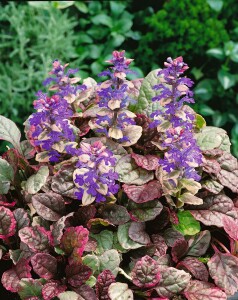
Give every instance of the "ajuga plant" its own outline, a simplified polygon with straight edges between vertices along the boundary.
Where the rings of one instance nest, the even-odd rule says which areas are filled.
[[[1,259],[11,267],[2,274],[1,281],[4,288],[23,300],[68,300],[81,299],[100,300],[153,299],[223,300],[234,294],[238,288],[238,160],[231,155],[229,138],[223,129],[206,126],[205,120],[191,108],[193,102],[192,81],[183,74],[188,68],[182,57],[168,58],[163,69],[153,71],[143,79],[127,80],[132,60],[125,57],[125,52],[114,51],[107,70],[100,74],[100,84],[90,77],[82,80],[74,75],[77,71],[55,60],[49,77],[43,83],[50,89],[37,92],[34,104],[35,111],[25,122],[26,140],[21,141],[20,133],[15,124],[4,116],[0,116],[0,138],[11,143],[14,147],[8,149],[0,159],[0,217]]]

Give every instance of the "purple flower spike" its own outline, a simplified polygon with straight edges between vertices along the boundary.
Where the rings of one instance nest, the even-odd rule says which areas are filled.
[[[119,186],[115,182],[118,178],[118,174],[114,171],[114,167],[116,163],[116,160],[112,152],[105,147],[100,141],[96,141],[91,145],[85,142],[81,142],[81,148],[77,150],[78,159],[77,168],[74,172],[74,182],[78,190],[76,193],[77,198],[82,201],[82,205],[87,205],[93,202],[101,202],[106,200],[106,197],[109,197],[118,192]]]
[[[194,103],[193,93],[190,89],[194,83],[188,78],[180,77],[188,68],[187,64],[183,62],[182,56],[175,59],[169,58],[164,64],[166,68],[163,69],[158,72],[158,76],[162,76],[160,83],[153,88],[161,93],[152,99],[152,101],[159,101],[164,108],[153,113],[151,116],[154,120],[152,126],[156,127],[161,134],[161,145],[166,151],[163,159],[160,159],[160,164],[166,172],[170,173],[175,170],[181,170],[181,177],[197,180],[198,181],[200,177],[195,169],[197,167],[202,163],[202,156],[201,151],[197,145],[196,141],[193,136],[193,123],[195,116],[190,112],[188,108],[183,106],[186,103]]]

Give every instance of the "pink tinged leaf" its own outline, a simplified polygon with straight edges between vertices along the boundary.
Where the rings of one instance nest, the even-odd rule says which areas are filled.
[[[166,255],[168,247],[165,242],[165,239],[161,236],[159,234],[155,234],[153,235],[152,236],[152,240],[156,247],[157,251],[156,250],[156,255],[160,257],[161,256]]]
[[[137,165],[147,170],[155,170],[157,169],[159,165],[158,162],[159,158],[157,156],[153,155],[141,155],[134,153],[131,154],[132,157],[135,161]]]
[[[61,283],[57,281],[53,280],[51,280],[44,285],[42,289],[42,295],[44,300],[51,300],[55,297],[57,297],[60,293],[64,292],[67,288],[65,285],[61,285]]]
[[[18,292],[19,288],[19,283],[22,278],[31,278],[31,268],[29,265],[28,261],[24,259],[21,259],[12,269],[8,270],[3,273],[1,281],[4,287],[8,290],[12,292]]]
[[[223,223],[224,229],[229,236],[231,238],[236,241],[238,240],[238,221],[237,219],[235,220],[227,216],[224,216],[223,219]]]
[[[187,257],[181,261],[177,264],[176,268],[181,269],[183,269],[190,272],[192,276],[199,280],[207,282],[208,280],[209,274],[207,269],[203,263],[196,258],[192,257]]]
[[[11,211],[11,210],[3,206],[1,206],[0,209],[0,238],[5,239],[15,234],[16,228],[16,221],[14,217],[14,215]]]
[[[0,195],[0,206],[10,207],[14,207],[16,203],[16,201],[11,202],[10,203],[8,198],[7,200],[7,197],[3,195]]]
[[[167,245],[170,247],[173,247],[177,240],[185,239],[184,238],[184,236],[178,231],[172,228],[168,228],[170,229],[165,230],[163,236]]]
[[[188,284],[191,278],[190,274],[182,270],[179,270],[175,268],[171,267],[167,268],[165,268],[161,273],[161,279],[159,283],[155,288],[155,289],[159,295],[159,296],[166,297],[171,297],[183,291]]]
[[[201,256],[205,254],[210,244],[211,239],[211,235],[209,231],[207,230],[203,231],[202,231],[194,236],[195,237],[190,238],[188,242],[189,244],[189,248],[187,254],[187,255],[194,256]]]
[[[92,274],[92,269],[87,266],[82,264],[76,263],[65,266],[67,267],[66,268],[66,277],[69,284],[74,287],[79,287],[89,279]]]
[[[51,226],[51,230],[53,239],[53,245],[56,246],[60,244],[61,239],[63,235],[63,230],[68,227],[70,227],[70,223],[69,221],[72,216],[73,218],[74,213],[71,213],[61,218]]]
[[[27,212],[22,208],[18,208],[13,211],[13,212],[15,219],[17,222],[17,229],[18,231],[22,228],[26,227],[30,225],[30,219]]]
[[[152,200],[157,199],[161,197],[163,192],[162,193],[162,188],[159,182],[160,181],[154,180],[152,182],[151,180],[148,184],[140,185],[142,186],[130,185],[124,184],[123,187],[124,192],[127,194],[128,198],[132,200],[137,203],[142,203],[147,202]]]
[[[150,243],[150,239],[149,235],[145,232],[145,223],[143,223],[131,222],[128,233],[130,238],[134,241],[141,244],[146,245]]]
[[[221,288],[225,291],[227,295],[232,295],[237,291],[238,281],[238,258],[230,254],[225,254],[217,252],[214,255],[209,261],[207,265],[208,265],[209,270],[210,274],[214,281],[217,286]]]
[[[149,256],[147,255],[143,257],[138,261],[137,261],[131,273],[132,280],[135,285],[141,288],[149,288],[153,287],[157,284],[159,283],[161,276],[159,270],[159,264],[153,259]]]
[[[26,244],[30,249],[31,250],[37,252],[47,252],[49,248],[50,244],[50,234],[44,227],[38,226],[34,226],[32,227],[25,227],[20,230],[18,234],[22,242]]]
[[[76,199],[77,197],[75,196],[76,188],[73,181],[73,172],[75,169],[75,168],[74,164],[66,164],[68,165],[63,165],[61,169],[53,176],[52,180],[51,187],[53,191],[64,196]]]
[[[106,219],[111,223],[115,225],[120,225],[124,224],[130,220],[130,216],[127,210],[124,206],[113,204],[108,204],[103,207],[102,215],[104,219]]]
[[[104,270],[103,272],[98,275],[96,284],[95,288],[97,297],[101,300],[111,300],[108,294],[108,290],[111,283],[115,283],[115,277],[110,270]]]
[[[86,245],[88,241],[89,231],[85,228],[82,226],[79,226],[75,227],[70,227],[66,229],[61,239],[61,247],[65,253],[69,255],[73,252],[74,248],[76,248],[78,249],[80,254],[82,255]]]
[[[31,262],[34,272],[42,278],[47,279],[51,279],[56,275],[57,271],[57,259],[49,254],[45,253],[37,253],[31,258]]]
[[[217,194],[219,195],[209,196],[204,199],[204,203],[205,204],[194,207],[194,210],[190,210],[190,211],[194,217],[196,219],[204,224],[208,226],[212,226],[223,227],[223,218],[224,216],[228,216],[234,219],[238,218],[237,217],[237,213],[234,207],[234,203],[233,202],[230,198],[223,194]]]
[[[177,239],[179,240],[176,240],[172,248],[171,253],[173,261],[177,263],[180,259],[182,257],[186,255],[188,248],[188,244],[186,240],[182,239]]]
[[[220,289],[214,285],[210,283],[196,280],[191,280],[188,284],[188,285],[184,291],[184,294],[188,300],[225,300],[227,299],[227,295]]]
[[[47,192],[49,193],[43,193],[34,195],[32,198],[32,203],[37,213],[46,220],[51,221],[58,221],[61,217],[64,212],[65,208],[65,203],[63,198],[61,195],[51,192]]]

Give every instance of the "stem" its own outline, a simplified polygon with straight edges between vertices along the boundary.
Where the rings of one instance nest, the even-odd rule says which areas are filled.
[[[230,252],[220,241],[213,237],[213,239],[225,252],[230,254]]]
[[[121,274],[130,281],[132,281],[132,279],[123,269],[119,268],[119,273]]]

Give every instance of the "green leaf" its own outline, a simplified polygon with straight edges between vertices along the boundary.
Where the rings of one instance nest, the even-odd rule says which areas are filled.
[[[221,69],[221,70],[218,71],[218,79],[221,84],[226,91],[228,89],[235,85],[236,81],[235,76],[232,74],[226,71]]]
[[[94,15],[99,14],[102,8],[102,6],[100,2],[98,1],[90,1],[89,3],[88,10],[91,15]]]
[[[115,17],[118,17],[124,10],[126,5],[124,4],[126,3],[114,1],[110,1],[110,6],[112,13]]]
[[[118,282],[117,283],[113,283],[109,286],[108,293],[109,296],[111,300],[132,300],[134,299],[132,290],[129,289],[127,284]]]
[[[112,21],[111,17],[107,16],[109,15],[103,14],[99,14],[91,18],[92,23],[96,25],[100,25],[101,24],[106,26],[110,28],[112,27]]]
[[[98,257],[99,256],[93,255],[87,254],[89,255],[84,256],[83,259],[83,264],[87,265],[89,267],[93,270],[93,273],[97,273],[99,272],[100,262],[100,261]]]
[[[104,230],[97,234],[95,234],[91,233],[90,236],[95,239],[96,239],[97,243],[97,247],[96,252],[99,254],[101,254],[107,250],[108,250],[112,249],[113,243],[113,232],[108,230]]]
[[[235,44],[230,56],[231,60],[237,63],[238,63],[238,43]]]
[[[129,230],[131,223],[131,222],[121,225],[119,225],[118,230],[117,237],[118,235],[118,240],[121,245],[123,248],[128,250],[132,249],[136,249],[142,247],[143,245],[133,241],[129,236]]]
[[[34,7],[37,8],[43,9],[47,9],[47,10],[52,8],[52,4],[51,1],[28,1],[28,3],[29,5]]]
[[[21,279],[20,283],[18,284],[20,285],[19,290],[18,292],[22,300],[23,299],[27,299],[34,296],[37,297],[41,297],[42,284],[41,284],[40,280],[26,279]]]
[[[95,285],[97,281],[97,279],[93,276],[91,276],[85,283],[91,287],[95,286]]]
[[[179,220],[179,224],[177,225],[173,225],[173,227],[184,235],[194,235],[200,232],[200,224],[192,215],[189,211],[179,211],[177,214]]]
[[[195,95],[201,99],[205,101],[207,101],[211,99],[213,94],[213,89],[211,84],[211,80],[207,79],[200,81],[196,86],[196,88],[194,90]]]
[[[117,47],[121,45],[125,40],[125,36],[121,34],[114,32],[112,32],[112,38],[111,42],[113,47]]]
[[[106,270],[106,269],[111,271],[115,277],[116,276],[117,276],[119,269],[120,262],[120,258],[119,253],[114,249],[113,249],[105,251],[99,258],[100,262],[100,271]]]
[[[233,41],[229,41],[225,43],[224,46],[225,55],[228,56],[230,56],[234,48],[234,44],[235,45]]]
[[[80,1],[74,1],[74,4],[80,12],[84,13],[88,13],[88,8],[86,4],[84,2]]]
[[[218,112],[212,116],[213,124],[213,125],[217,127],[221,127],[225,125],[227,121],[227,114],[223,113],[220,113]]]
[[[81,300],[83,299],[80,295],[75,292],[71,291],[69,291],[61,293],[58,295],[56,296],[60,299],[58,300]]]
[[[160,80],[158,76],[157,76],[159,69],[158,69],[150,72],[145,78],[142,83],[141,87],[140,92],[137,103],[134,108],[133,111],[137,112],[138,113],[142,113],[148,106],[152,101],[151,99],[157,95],[159,94],[159,92],[154,90],[153,91],[153,86],[157,84],[159,84]]]
[[[116,165],[115,170],[119,175],[119,181],[128,184],[140,185],[144,184],[148,182],[154,178],[154,174],[152,171],[148,171],[137,166],[134,162],[130,155],[126,155],[120,159],[119,160]]]
[[[53,7],[54,7],[58,9],[63,9],[71,6],[74,5],[75,1],[53,1],[52,3]]]
[[[220,128],[209,126],[205,126],[207,127],[202,128],[200,133],[196,134],[196,137],[198,145],[202,151],[207,150],[211,150],[217,148],[218,148],[224,151],[230,152],[230,146],[231,144],[228,136],[225,130],[224,130]]]
[[[220,60],[223,60],[225,57],[223,49],[219,48],[212,48],[214,49],[210,49],[206,51],[207,54]]]
[[[17,128],[16,124],[9,119],[4,117],[5,116],[0,116],[0,140],[4,140],[9,142],[18,150],[21,155],[22,153],[20,142],[21,134],[19,129]]]
[[[206,122],[205,120],[201,115],[197,114],[196,115],[196,122],[195,124],[197,129],[200,129],[206,126]]]
[[[11,165],[5,160],[1,158],[0,159],[0,194],[7,194],[9,190],[11,181],[13,180],[14,176],[14,171]]]
[[[49,175],[49,170],[47,166],[42,166],[37,173],[28,178],[27,182],[26,180],[25,190],[30,194],[35,194],[40,191],[40,190],[46,182]]]
[[[208,5],[214,10],[217,12],[220,12],[223,6],[223,1],[221,0],[207,0]]]
[[[215,114],[215,112],[212,108],[205,104],[201,104],[199,107],[199,113],[200,113],[205,116],[211,116]]]

